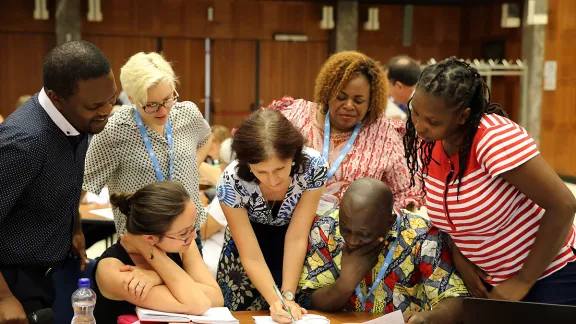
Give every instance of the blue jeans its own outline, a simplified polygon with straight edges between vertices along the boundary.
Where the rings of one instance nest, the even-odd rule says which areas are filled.
[[[571,305],[576,306],[576,261],[568,263],[564,268],[541,280],[537,281],[523,301],[530,302],[565,305]]]

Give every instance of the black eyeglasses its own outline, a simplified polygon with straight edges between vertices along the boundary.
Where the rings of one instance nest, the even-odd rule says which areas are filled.
[[[151,114],[156,113],[160,108],[161,107],[168,109],[172,108],[179,98],[179,94],[175,90],[174,92],[174,96],[165,100],[163,103],[152,103],[145,105],[141,106],[146,113]]]

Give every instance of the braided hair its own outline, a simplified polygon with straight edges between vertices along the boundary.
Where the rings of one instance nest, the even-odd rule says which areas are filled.
[[[467,120],[461,127],[465,131],[463,144],[459,149],[458,173],[453,183],[458,180],[457,197],[459,193],[461,180],[465,172],[468,158],[472,145],[473,140],[483,115],[495,113],[501,116],[508,117],[499,104],[490,104],[490,91],[477,70],[461,60],[452,57],[438,63],[426,67],[420,76],[417,86],[416,91],[422,91],[427,94],[443,98],[448,107],[457,110],[470,108],[471,112]],[[415,185],[416,174],[421,171],[420,178],[424,184],[424,175],[427,175],[429,164],[433,161],[432,154],[435,143],[418,140],[415,127],[411,117],[411,109],[409,109],[404,138],[405,155],[411,178],[411,186]],[[419,156],[421,161],[421,170],[419,170]]]

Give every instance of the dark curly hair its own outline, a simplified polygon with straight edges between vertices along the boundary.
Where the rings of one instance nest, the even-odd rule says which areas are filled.
[[[290,174],[292,176],[296,173],[303,173],[307,159],[303,152],[304,145],[306,144],[306,140],[297,128],[283,115],[279,111],[271,109],[260,109],[252,114],[243,121],[233,135],[232,140],[231,148],[235,155],[238,162],[236,169],[238,176],[245,181],[258,183],[259,181],[250,170],[248,164],[256,164],[264,161],[271,157],[275,156],[282,160],[293,159],[294,164]]]
[[[371,85],[370,94],[369,110],[364,120],[366,124],[372,123],[382,116],[387,105],[388,89],[388,82],[379,63],[367,56],[359,52],[351,51],[345,51],[333,55],[325,62],[316,78],[314,99],[324,115],[328,112],[328,102],[336,97],[341,90],[354,78],[359,74],[365,75]]]
[[[477,70],[461,60],[452,57],[433,65],[427,66],[423,71],[416,86],[416,92],[422,91],[427,94],[443,98],[448,107],[455,110],[470,108],[470,115],[462,127],[465,131],[463,145],[459,150],[459,171],[453,183],[458,180],[457,196],[459,193],[461,180],[465,172],[468,158],[473,140],[483,115],[494,113],[506,117],[508,116],[499,105],[490,103],[490,91]],[[411,186],[415,185],[414,179],[419,170],[418,158],[420,155],[422,172],[420,176],[424,185],[424,177],[428,172],[428,167],[432,160],[432,152],[436,142],[419,141],[411,116],[411,109],[409,109],[404,138],[405,155],[411,178]]]

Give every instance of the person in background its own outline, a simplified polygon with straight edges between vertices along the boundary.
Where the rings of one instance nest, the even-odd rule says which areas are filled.
[[[390,118],[395,118],[406,121],[407,117],[407,105],[410,98],[411,97],[421,73],[421,68],[418,62],[408,56],[397,56],[390,60],[386,67],[386,74],[390,85],[389,89],[390,93],[388,100],[386,111],[386,116]]]
[[[308,244],[309,231],[325,185],[328,170],[326,161],[319,152],[305,146],[305,138],[278,110],[262,109],[248,116],[233,135],[232,150],[237,158],[224,170],[217,187],[218,198],[228,224],[216,278],[225,296],[225,305],[234,311],[270,309],[273,320],[282,323],[291,323],[291,317],[285,310],[273,287],[278,286],[295,319],[299,320],[304,311],[295,301],[296,290]]]
[[[388,94],[387,83],[383,71],[376,61],[359,52],[340,52],[330,57],[322,67],[316,79],[315,92],[315,102],[285,97],[281,100],[273,102],[268,108],[278,109],[302,132],[312,148],[321,151],[331,166],[325,192],[319,207],[319,212],[327,210],[334,205],[338,205],[342,196],[349,185],[357,179],[366,177],[378,179],[388,184],[393,191],[396,207],[417,210],[423,202],[423,193],[421,188],[411,188],[409,171],[405,163],[402,137],[405,131],[405,124],[398,120],[389,119],[384,116]]]
[[[413,178],[422,176],[426,189],[428,214],[432,223],[452,237],[454,263],[472,295],[476,297],[555,304],[576,305],[576,237],[573,223],[576,210],[576,198],[539,153],[534,141],[524,129],[509,119],[499,105],[491,104],[489,90],[478,71],[466,63],[453,57],[425,68],[411,100],[405,140],[407,160]]]
[[[219,177],[219,171],[225,170],[220,166],[221,160],[220,153],[220,149],[223,142],[230,137],[230,132],[227,127],[220,125],[215,125],[211,127],[211,141],[210,148],[208,151],[206,159],[200,166],[200,175],[203,180],[212,185],[216,185]],[[212,201],[216,195],[216,191],[214,187],[207,189],[203,192],[207,199],[208,203]],[[211,173],[216,174],[218,171],[218,178],[214,179],[211,175]]]
[[[335,208],[314,222],[310,237],[310,251],[307,256],[300,284],[305,293],[303,299],[309,299],[312,309],[328,312],[337,312],[345,309],[358,312],[390,313],[400,309],[404,314],[404,321],[409,324],[442,323],[460,323],[462,319],[462,298],[469,295],[463,282],[457,274],[451,260],[449,236],[430,225],[428,221],[414,214],[394,208],[391,189],[384,183],[372,178],[363,178],[352,183],[344,195],[339,210]]]
[[[213,165],[219,165],[221,160],[220,153],[220,149],[223,141],[230,138],[230,131],[227,127],[220,125],[211,126],[211,136],[212,140],[210,149],[208,150],[206,162]]]
[[[207,208],[207,217],[206,221],[200,230],[203,241],[203,259],[215,277],[216,277],[219,260],[224,243],[225,230],[227,225],[226,219],[219,202],[218,199],[213,199]],[[231,153],[231,137],[222,142],[220,149],[220,157],[221,165],[228,165],[235,159]],[[222,173],[220,169],[213,166],[209,166],[214,169],[211,182],[217,183]],[[202,166],[200,169],[202,175]]]
[[[86,152],[88,146],[87,133],[100,133],[105,127],[117,90],[109,61],[97,47],[86,41],[71,41],[56,47],[49,52],[43,63],[43,88],[15,111],[0,125],[0,186],[2,193],[0,197],[0,323],[28,323],[26,315],[52,306],[55,294],[52,272],[65,264],[72,251],[80,258],[82,271],[88,262],[85,250],[85,241],[78,212]]]
[[[95,318],[98,323],[115,323],[120,315],[135,314],[135,306],[166,312],[199,315],[204,313],[211,307],[223,306],[222,292],[204,263],[194,240],[196,235],[195,230],[196,207],[185,189],[180,183],[171,181],[151,183],[132,194],[113,193],[110,198],[112,206],[117,208],[127,217],[126,232],[120,236],[120,240],[106,250],[98,260],[94,268],[95,288],[98,297]]]
[[[98,194],[106,184],[110,193],[125,192],[134,192],[145,185],[156,181],[173,180],[181,182],[189,193],[196,207],[198,229],[205,221],[205,212],[200,199],[198,173],[199,163],[204,160],[209,147],[210,127],[194,103],[187,101],[180,102],[176,87],[177,79],[171,66],[159,53],[137,53],[128,60],[121,70],[120,79],[123,87],[133,104],[132,106],[124,106],[113,115],[104,131],[93,137],[86,159],[83,190]],[[126,217],[118,210],[114,210],[114,216],[117,233],[122,234],[125,229]],[[196,242],[201,249],[201,242],[199,238]]]

